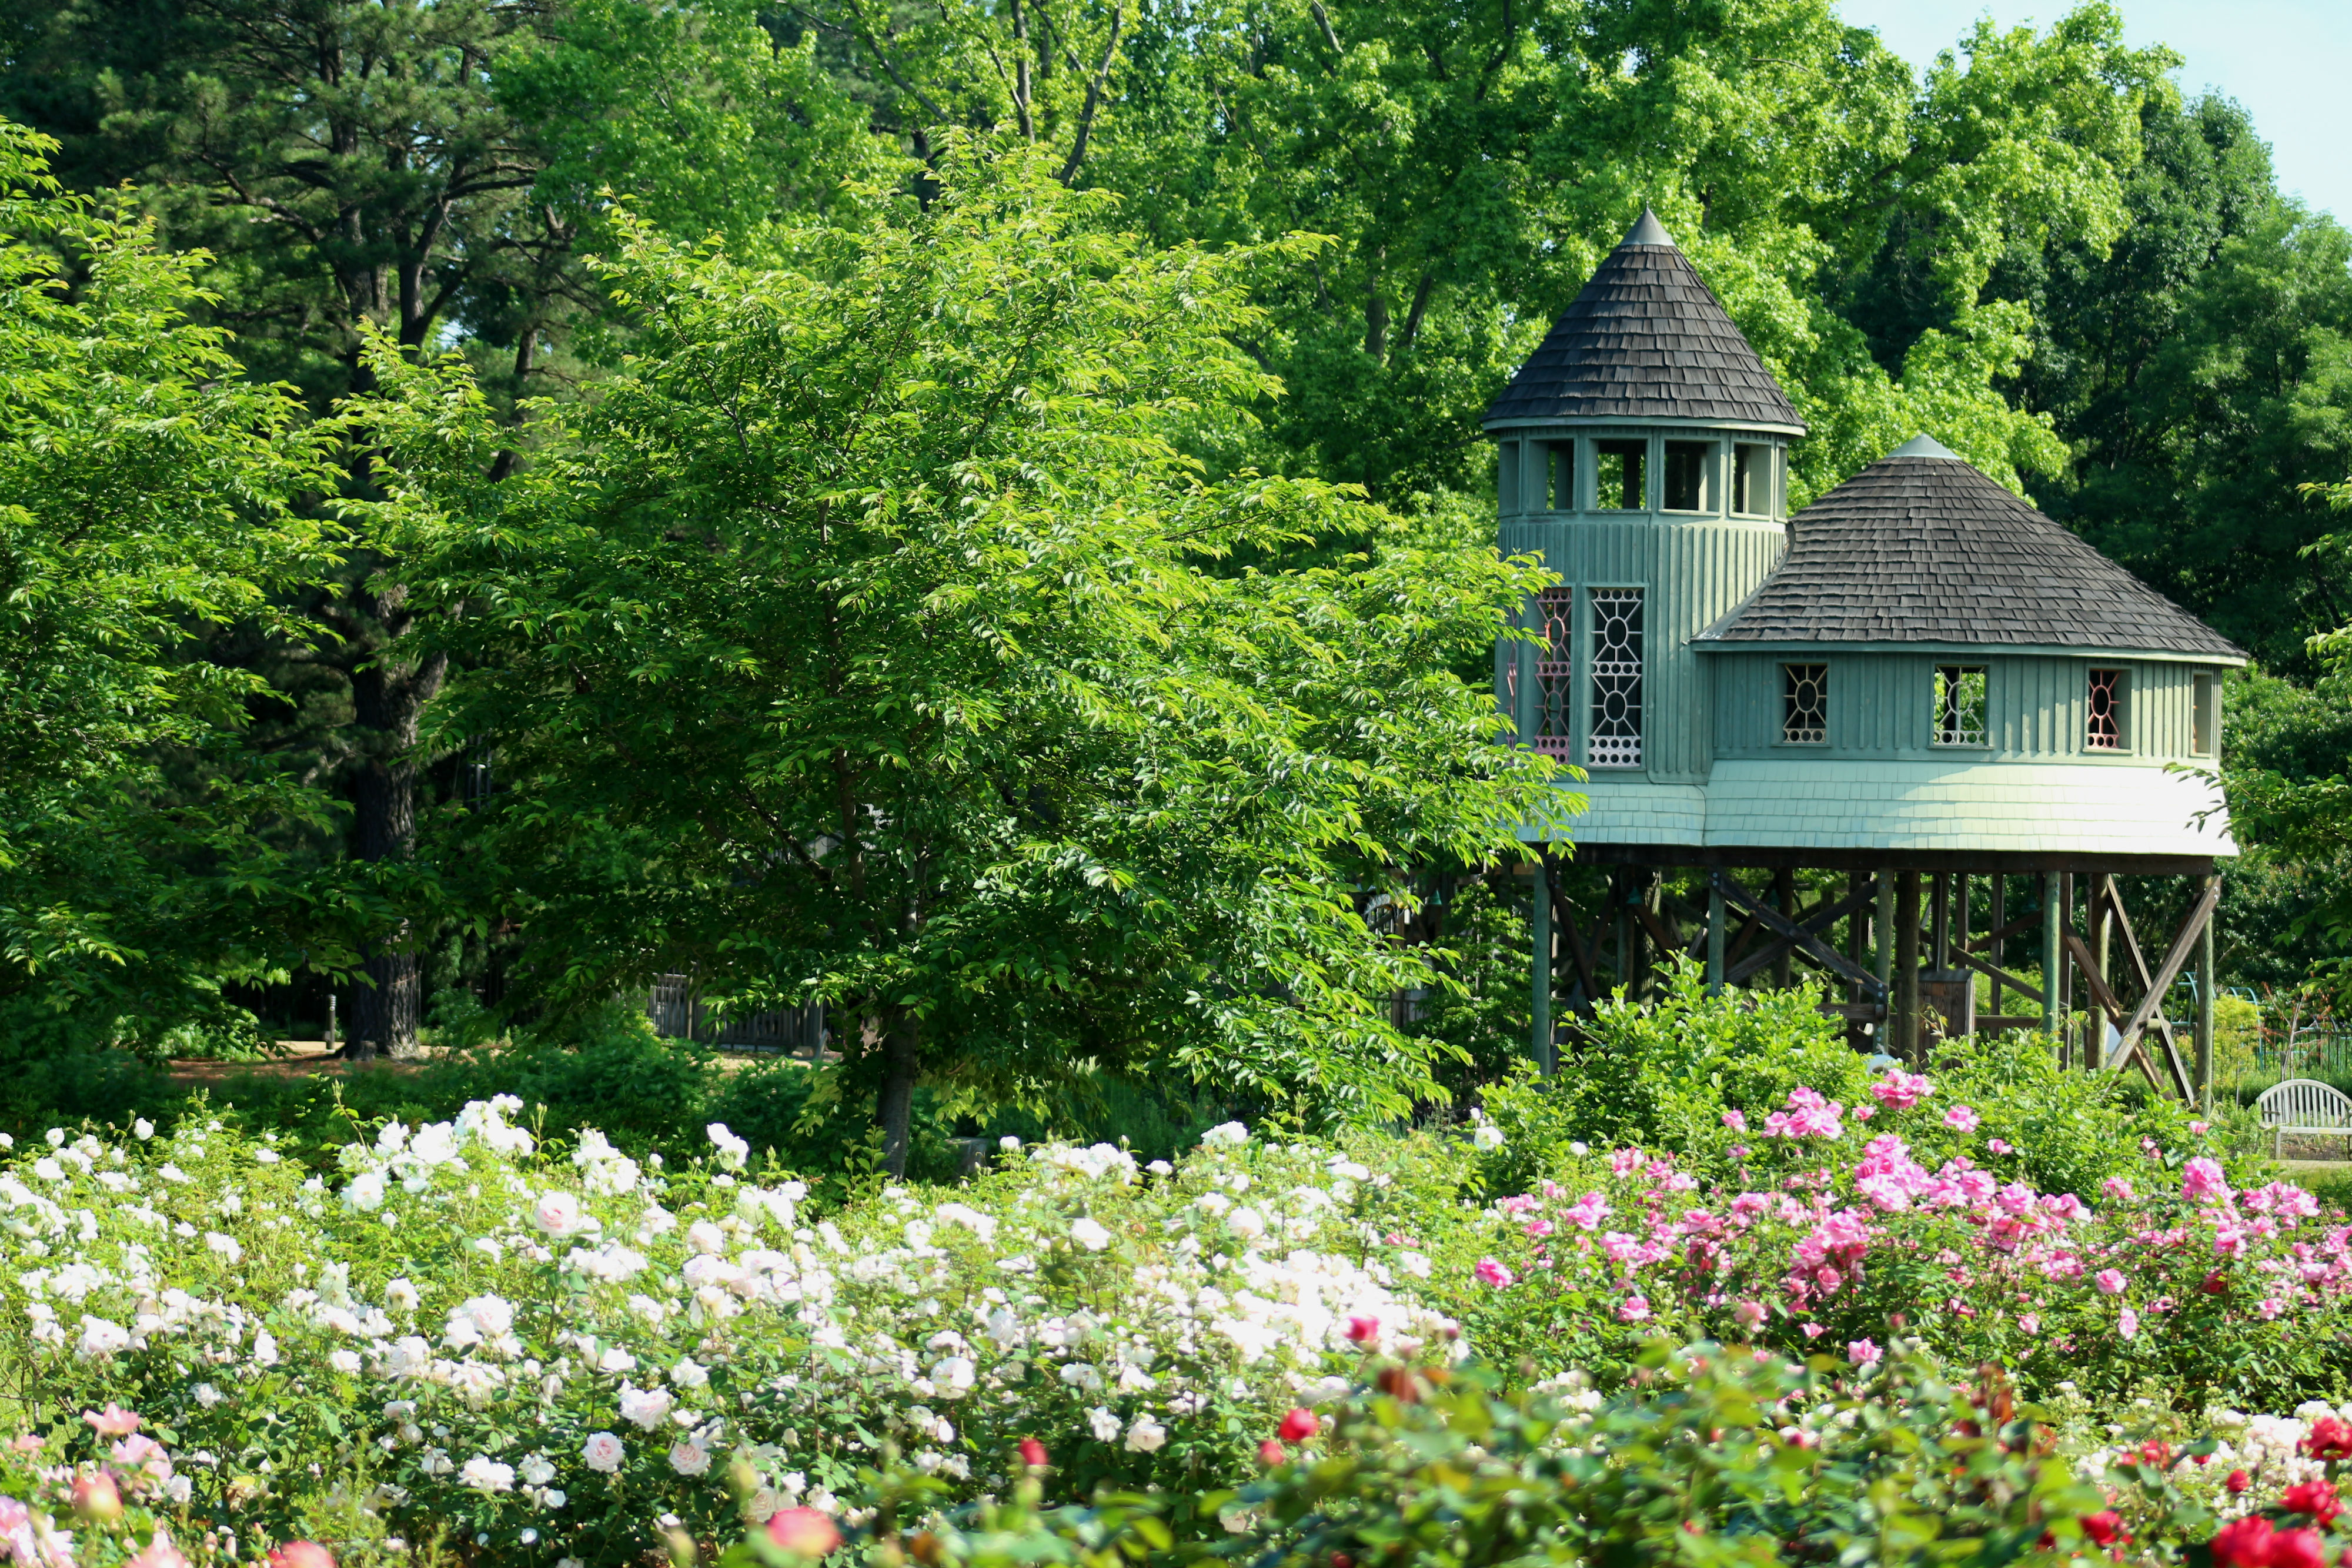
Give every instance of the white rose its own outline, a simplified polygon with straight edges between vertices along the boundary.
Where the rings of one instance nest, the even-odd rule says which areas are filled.
[[[669,1452],[669,1462],[673,1469],[681,1476],[693,1477],[704,1474],[709,1468],[710,1457],[708,1449],[691,1443],[679,1443],[672,1447]]]
[[[1127,1431],[1124,1446],[1129,1451],[1147,1453],[1156,1452],[1164,1445],[1167,1436],[1166,1428],[1147,1416],[1139,1416]]]
[[[1072,1239],[1089,1251],[1102,1251],[1111,1240],[1111,1233],[1097,1221],[1089,1217],[1082,1217],[1070,1222],[1070,1235]]]
[[[712,1123],[706,1127],[706,1134],[715,1147],[715,1157],[722,1167],[731,1171],[744,1168],[751,1152],[748,1142],[734,1134],[724,1123]]]
[[[458,1474],[459,1484],[485,1492],[505,1492],[512,1490],[515,1475],[512,1467],[490,1459],[486,1456],[478,1455],[465,1463]]]
[[[620,1393],[619,1414],[623,1419],[648,1430],[658,1425],[668,1414],[675,1403],[667,1389],[657,1386],[643,1390],[626,1386]]]
[[[1097,1406],[1088,1412],[1089,1427],[1094,1437],[1099,1441],[1109,1441],[1118,1437],[1121,1429],[1121,1423],[1117,1416],[1105,1407]]]
[[[1239,1146],[1247,1143],[1249,1134],[1245,1126],[1236,1120],[1211,1128],[1202,1134],[1201,1141],[1204,1146]]]
[[[342,1192],[342,1200],[348,1207],[363,1211],[372,1211],[381,1207],[385,1196],[385,1178],[382,1171],[368,1171],[353,1179]]]
[[[583,1444],[583,1459],[591,1469],[608,1474],[616,1472],[625,1460],[625,1448],[622,1440],[611,1431],[600,1431],[591,1435]]]
[[[584,1215],[580,1200],[569,1192],[549,1191],[539,1196],[534,1202],[532,1219],[538,1228],[551,1238],[564,1238],[576,1234],[583,1228]]]

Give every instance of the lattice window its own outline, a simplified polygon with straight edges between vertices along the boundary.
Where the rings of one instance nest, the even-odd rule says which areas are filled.
[[[2088,674],[2085,746],[2091,749],[2120,749],[2124,745],[2125,671],[2093,668]]]
[[[1814,745],[1826,743],[1829,667],[1820,664],[1783,664],[1784,717],[1782,738],[1787,743]]]
[[[1591,725],[1587,748],[1587,766],[1605,768],[1637,768],[1643,765],[1642,725],[1643,681],[1643,593],[1641,589],[1603,589],[1591,591]]]
[[[1538,601],[1539,628],[1549,646],[1536,652],[1536,714],[1534,747],[1538,751],[1568,758],[1571,752],[1573,670],[1572,662],[1573,590],[1562,587],[1545,590]]]
[[[1942,746],[1984,746],[1987,741],[1987,693],[1986,670],[1982,667],[1938,666],[1936,673],[1936,716],[1935,744]]]

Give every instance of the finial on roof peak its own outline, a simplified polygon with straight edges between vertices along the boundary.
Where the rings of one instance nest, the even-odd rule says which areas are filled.
[[[1924,433],[1916,435],[1887,454],[1885,460],[1902,458],[1934,458],[1965,462],[1960,456]]]
[[[1642,215],[1621,244],[1627,245],[1675,247],[1675,243],[1650,206],[1646,203]]]

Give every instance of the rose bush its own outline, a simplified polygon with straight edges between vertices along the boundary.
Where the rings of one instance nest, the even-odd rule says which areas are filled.
[[[6,1322],[55,1418],[110,1401],[140,1410],[206,1459],[173,1476],[187,1498],[284,1534],[325,1494],[358,1488],[394,1536],[538,1558],[611,1561],[656,1547],[669,1529],[710,1540],[795,1502],[823,1507],[887,1448],[961,1497],[1000,1489],[1022,1438],[1046,1437],[1066,1485],[1087,1493],[1099,1479],[1198,1493],[1255,1469],[1256,1445],[1292,1408],[1330,1395],[1365,1343],[1410,1357],[1458,1355],[1452,1323],[1398,1291],[1427,1260],[1370,1243],[1357,1214],[1385,1178],[1328,1148],[1267,1144],[1222,1127],[1183,1166],[1146,1169],[1111,1145],[1009,1151],[997,1170],[949,1195],[891,1187],[832,1218],[810,1216],[798,1181],[749,1174],[744,1142],[713,1125],[710,1156],[677,1169],[628,1157],[592,1131],[562,1146],[541,1145],[500,1099],[420,1128],[394,1123],[345,1151],[331,1180],[219,1122],[113,1140],[57,1132],[0,1172]]]
[[[2192,1407],[2220,1399],[2277,1408],[2347,1387],[2352,1231],[2301,1188],[2278,1181],[2240,1186],[2188,1124],[2169,1144],[2146,1134],[2088,1197],[2033,1186],[2031,1150],[1996,1134],[1996,1114],[1957,1099],[1944,1080],[1899,1071],[1849,1082],[1849,1101],[1799,1084],[1770,1111],[1718,1114],[1729,1145],[1718,1161],[1640,1148],[1571,1145],[1546,1178],[1469,1213],[1426,1203],[1393,1219],[1449,1264],[1425,1296],[1460,1321],[1483,1355],[1606,1372],[1651,1335],[1750,1341],[1800,1354],[1911,1334],[1958,1364],[2000,1361],[2036,1391],[2066,1378],[2105,1396],[2158,1381]]]

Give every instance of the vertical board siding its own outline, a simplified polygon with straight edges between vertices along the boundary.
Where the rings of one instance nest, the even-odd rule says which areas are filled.
[[[2166,662],[2104,660],[2091,656],[1968,654],[1841,653],[1829,644],[1817,653],[1721,653],[1693,660],[1713,669],[1711,758],[1831,755],[1873,759],[1914,759],[1965,753],[1990,759],[2101,759],[2167,761],[2191,758],[2194,677],[2203,666]],[[1935,669],[1941,664],[1987,668],[1989,748],[1943,748],[1932,743]],[[1789,747],[1779,741],[1785,663],[1823,663],[1830,668],[1829,740],[1825,747]],[[2093,751],[2086,746],[2084,705],[2089,670],[2095,665],[2128,670],[2126,747],[2115,753]]]

